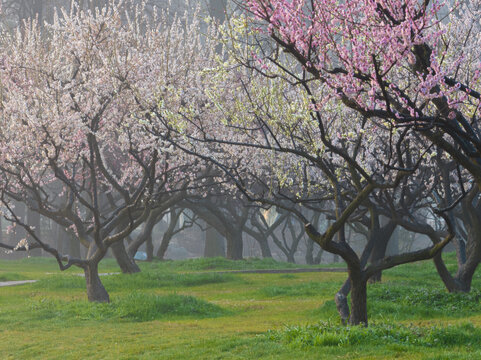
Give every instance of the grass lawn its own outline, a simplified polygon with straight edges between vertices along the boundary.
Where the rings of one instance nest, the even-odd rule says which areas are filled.
[[[32,258],[12,261],[0,260],[0,281],[30,279],[39,279],[38,283],[0,288],[0,359],[307,359],[481,359],[481,278],[477,273],[471,294],[446,294],[431,262],[412,264],[386,271],[382,283],[369,286],[369,311],[371,324],[369,328],[348,328],[340,326],[333,299],[334,294],[345,279],[345,273],[247,274],[216,274],[211,271],[271,268],[291,268],[300,266],[267,260],[229,261],[222,259],[206,259],[169,262],[140,263],[143,272],[132,275],[110,275],[102,278],[111,299],[111,304],[91,304],[86,301],[84,279],[74,274],[81,272],[73,269],[60,274],[53,259]],[[114,260],[107,259],[100,265],[100,272],[119,272]],[[448,255],[448,259],[452,264],[455,258]]]

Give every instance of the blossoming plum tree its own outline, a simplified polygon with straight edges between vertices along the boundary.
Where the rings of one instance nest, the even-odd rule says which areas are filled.
[[[480,211],[477,205],[481,184],[481,148],[479,122],[480,93],[476,89],[479,85],[480,70],[479,52],[481,3],[477,1],[459,2],[406,0],[393,2],[364,0],[349,2],[330,0],[324,1],[284,0],[276,1],[249,0],[241,2],[246,10],[254,14],[260,22],[259,29],[301,66],[307,76],[299,82],[308,88],[314,81],[321,84],[326,91],[322,97],[313,98],[315,108],[322,109],[327,100],[334,98],[341,104],[374,121],[382,120],[396,128],[413,128],[429,142],[435,145],[439,154],[445,153],[454,161],[449,174],[437,175],[449,181],[459,182],[459,196],[448,200],[449,190],[441,192],[448,196],[440,201],[449,213],[457,206],[468,220],[457,231],[459,236],[465,227],[469,243],[468,257],[462,256],[462,246],[457,248],[461,253],[458,272],[454,277],[444,270],[446,283],[451,291],[469,291],[472,277],[481,259],[481,240],[479,236]],[[259,60],[265,67],[266,63],[281,65],[273,53],[267,52]],[[295,82],[292,75],[280,66],[278,71]],[[438,269],[444,266],[437,257]],[[457,175],[468,171],[469,177]],[[471,182],[478,185],[469,190]]]
[[[90,12],[76,11],[58,13],[52,24],[45,24],[41,31],[36,21],[30,22],[13,36],[3,38],[0,65],[1,99],[0,162],[4,216],[17,225],[24,227],[38,246],[55,257],[62,271],[74,265],[82,268],[85,272],[88,299],[92,301],[109,301],[109,297],[98,276],[98,264],[110,247],[119,243],[148,218],[151,211],[165,211],[183,198],[190,183],[204,175],[192,159],[144,130],[149,114],[143,104],[153,101],[164,109],[174,109],[181,100],[181,94],[192,86],[191,78],[196,76],[195,71],[214,49],[205,43],[201,45],[197,17],[187,22],[180,18],[170,19],[166,13],[158,13],[152,21],[143,17],[141,7],[125,13],[122,4],[112,3],[109,7]],[[71,231],[88,249],[86,259],[74,258],[60,252],[45,242],[17,215],[11,202],[14,198]],[[26,250],[30,245],[22,241],[15,250]]]

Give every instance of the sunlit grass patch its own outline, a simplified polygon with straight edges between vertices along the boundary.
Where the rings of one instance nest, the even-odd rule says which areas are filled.
[[[308,282],[290,285],[273,285],[262,288],[259,292],[263,295],[267,297],[288,296],[317,296],[321,295],[323,296],[331,294],[334,291],[336,291],[336,286],[335,284],[317,281],[310,281]]]
[[[471,293],[448,293],[443,287],[414,287],[401,284],[391,283],[377,284],[368,288],[368,309],[371,316],[378,317],[383,317],[400,320],[411,319],[426,319],[438,317],[462,317],[481,313],[481,291],[477,289],[472,289]]]
[[[24,275],[16,273],[12,273],[8,272],[9,273],[1,273],[0,276],[0,282],[9,281],[14,281],[27,280],[27,279]]]
[[[155,262],[151,264],[151,268],[167,268],[180,271],[195,271],[218,270],[245,270],[268,269],[307,268],[311,268],[316,266],[300,265],[275,260],[271,258],[260,259],[258,258],[249,258],[242,260],[230,260],[220,257],[216,257],[212,258],[203,258],[173,261],[167,261]]]
[[[184,274],[169,272],[170,273],[149,271],[144,271],[136,274],[119,274],[102,276],[102,281],[107,290],[146,289],[166,287],[188,287],[212,284],[223,283],[237,280],[234,276],[227,274],[204,273],[194,274]],[[68,275],[54,275],[47,278],[42,279],[35,284],[35,288],[40,289],[54,290],[73,289],[85,289],[85,280],[82,276]]]
[[[197,318],[216,317],[230,314],[230,312],[216,305],[195,297],[176,294],[164,295],[159,295],[148,293],[135,292],[131,294],[113,299],[111,303],[107,304],[103,303],[92,303],[76,300],[70,301],[46,298],[31,300],[29,309],[36,320],[41,320],[54,319],[58,321],[75,320],[114,320],[147,321],[176,318]]]
[[[321,322],[315,325],[301,326],[288,326],[281,330],[267,332],[266,337],[271,340],[299,347],[332,346],[338,347],[359,345],[380,346],[394,345],[411,346],[434,347],[466,346],[475,349],[481,345],[481,329],[467,323],[457,325],[422,327],[411,325],[403,325],[387,323],[371,323],[369,327],[357,326],[344,326],[336,325],[330,322]]]

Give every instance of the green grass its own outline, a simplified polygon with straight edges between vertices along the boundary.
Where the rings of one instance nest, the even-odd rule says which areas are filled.
[[[312,281],[291,285],[273,285],[265,287],[260,289],[260,293],[265,297],[280,297],[284,296],[297,297],[305,297],[316,296],[330,292],[335,293],[338,289],[337,284],[326,282]],[[283,278],[287,278],[284,275]]]
[[[274,269],[311,268],[317,268],[322,266],[302,265],[277,261],[272,258],[268,259],[248,258],[243,260],[235,261],[228,260],[220,257],[210,258],[193,259],[174,261],[170,260],[166,261],[157,261],[152,263],[151,267],[155,269],[167,269],[179,271],[212,271],[245,270]],[[335,264],[338,266],[342,266],[342,264]],[[321,267],[326,267],[325,265]]]
[[[1,274],[0,275],[0,282],[11,281],[27,280],[26,279],[26,277],[24,275],[16,273],[3,273]]]
[[[175,294],[163,295],[158,295],[150,293],[145,293],[135,292],[121,297],[117,297],[110,303],[90,303],[86,301],[71,300],[69,301],[47,298],[43,298],[30,301],[29,309],[32,310],[33,318],[37,320],[48,320],[53,319],[64,323],[79,320],[112,321],[126,320],[129,321],[149,321],[161,319],[175,319],[184,317],[195,318],[216,317],[229,314],[229,312],[218,306],[192,296],[187,296]]]
[[[481,329],[469,323],[455,325],[423,327],[411,325],[407,325],[379,323],[372,324],[368,327],[356,326],[344,326],[334,325],[329,322],[321,322],[315,325],[301,326],[289,326],[280,331],[269,331],[266,336],[271,341],[282,342],[299,348],[333,346],[342,347],[359,346],[384,347],[388,345],[400,345],[410,347],[438,347],[443,348],[461,346],[475,349],[481,347]]]
[[[266,260],[251,259],[235,262],[220,258],[146,263],[140,262],[142,272],[137,274],[102,276],[102,280],[111,298],[110,304],[93,304],[86,301],[85,282],[77,268],[60,273],[53,259],[29,259],[0,262],[0,277],[8,280],[39,279],[38,283],[0,288],[0,359],[299,359],[481,359],[481,276],[476,274],[470,294],[448,294],[444,289],[431,262],[406,265],[386,271],[380,284],[368,285],[369,328],[340,326],[333,297],[345,279],[346,273],[246,274],[220,274],[215,271],[300,267],[296,265]],[[100,272],[119,272],[115,261],[107,259],[101,263]],[[448,265],[453,268],[454,256],[447,255]]]
[[[106,276],[102,276],[102,281],[105,287],[110,290],[145,289],[160,288],[165,287],[169,288],[181,286],[182,287],[201,286],[199,285],[222,283],[232,281],[238,281],[238,278],[228,274],[204,273],[192,274],[188,274],[168,272],[157,272],[147,268],[142,272],[128,275],[116,274]],[[67,289],[85,289],[85,281],[83,277],[72,275],[67,276],[63,275],[54,275],[47,278],[43,278],[33,285],[37,289],[55,290],[64,291]]]

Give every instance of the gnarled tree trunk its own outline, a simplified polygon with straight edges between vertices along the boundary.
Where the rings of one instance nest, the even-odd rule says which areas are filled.
[[[112,252],[122,272],[128,274],[140,272],[140,269],[131,256],[129,256],[125,248],[123,241],[118,241],[111,245]]]
[[[390,221],[384,226],[371,231],[370,237],[372,236],[374,242],[372,246],[371,254],[368,261],[372,263],[385,258],[387,248],[389,243],[396,228],[395,222]],[[369,280],[370,284],[371,283],[381,282],[382,276],[382,272],[380,271],[371,276]]]
[[[265,237],[259,237],[259,239],[255,238],[260,246],[262,258],[272,258],[272,254],[269,246],[268,239]]]
[[[98,271],[98,263],[94,262],[90,262],[89,264],[84,267],[84,271],[86,283],[88,299],[91,302],[104,302],[106,303],[111,302],[109,296],[100,279]]]
[[[226,241],[227,246],[226,253],[226,258],[232,260],[243,260],[243,245],[242,232],[233,231],[226,234]]]
[[[349,274],[351,282],[351,313],[349,319],[349,325],[362,325],[367,326],[368,322],[367,307],[367,280],[361,271],[350,269]]]

